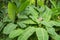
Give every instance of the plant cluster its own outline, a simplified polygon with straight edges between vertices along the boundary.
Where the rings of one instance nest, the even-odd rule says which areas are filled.
[[[5,8],[3,9],[5,10],[1,9],[0,12],[3,16],[0,15],[0,18],[2,18],[0,22],[0,40],[60,40],[60,0],[7,0],[5,2],[7,1],[7,3],[2,6],[3,2],[1,3],[0,4],[1,4],[1,8]],[[7,4],[8,2],[8,6]]]

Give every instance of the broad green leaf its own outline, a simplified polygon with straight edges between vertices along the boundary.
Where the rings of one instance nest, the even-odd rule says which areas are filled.
[[[25,24],[21,22],[17,22],[18,25],[22,28],[26,28],[27,27],[26,24]]]
[[[28,24],[37,24],[35,22],[29,19],[27,20],[21,21],[21,23]]]
[[[30,14],[36,18],[38,18],[38,13],[34,8],[30,6],[29,8],[29,12],[32,13]]]
[[[60,27],[60,22],[54,21],[50,21],[49,23],[54,26]]]
[[[16,5],[10,2],[8,4],[8,17],[14,22],[15,21],[16,9],[17,9]]]
[[[40,7],[42,8],[33,7],[39,12],[39,16],[44,12],[45,8],[46,7]]]
[[[48,40],[49,38],[48,34],[46,30],[42,28],[36,28],[36,34],[38,38],[38,40]]]
[[[60,27],[60,22],[54,21],[47,21],[49,22],[45,21],[41,21],[40,23],[48,27],[57,26],[55,27]]]
[[[29,16],[33,21],[39,24],[39,22],[37,18],[33,16]]]
[[[18,18],[21,19],[28,19],[27,15],[18,15]]]
[[[8,34],[12,31],[17,27],[17,25],[12,23],[10,23],[6,25],[3,31],[4,34]]]
[[[60,40],[60,38],[57,33],[56,33],[54,28],[50,27],[51,28],[47,27],[46,26],[47,31],[54,40]]]
[[[26,29],[25,30],[18,38],[18,40],[26,40],[35,32],[35,28],[33,27],[29,27]]]
[[[41,21],[40,23],[48,27],[52,27],[54,25],[48,22],[50,21],[46,22],[48,21]]]
[[[25,10],[25,8],[31,3],[29,2],[31,1],[27,0],[23,3],[22,3],[18,9],[18,12],[23,12],[21,11]]]
[[[44,21],[49,21],[51,19],[52,13],[51,9],[49,9],[46,5],[45,8],[46,6],[46,10],[42,15],[42,17]]]
[[[9,38],[14,38],[22,34],[23,32],[23,30],[22,29],[18,29],[17,30],[13,30],[11,33],[10,31]]]

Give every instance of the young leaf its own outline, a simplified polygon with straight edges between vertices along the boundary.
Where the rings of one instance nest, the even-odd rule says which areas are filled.
[[[17,25],[12,23],[11,23],[7,24],[8,25],[4,28],[3,32],[4,34],[8,34],[12,31],[17,27]]]
[[[38,38],[38,40],[48,40],[49,39],[48,34],[46,30],[42,28],[36,28],[36,34]]]
[[[18,29],[17,30],[13,30],[11,33],[10,31],[9,38],[14,38],[22,34],[23,32],[23,30],[22,29]]]
[[[8,17],[14,22],[15,21],[16,9],[17,9],[16,5],[10,2],[8,4]]]
[[[26,29],[25,30],[18,38],[18,40],[26,40],[35,32],[35,28],[33,27],[29,27]]]

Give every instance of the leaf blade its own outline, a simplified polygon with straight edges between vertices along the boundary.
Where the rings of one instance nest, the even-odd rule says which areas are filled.
[[[4,34],[8,34],[12,31],[18,26],[12,23],[8,23],[10,24],[7,24],[3,31]]]
[[[35,32],[35,28],[33,27],[28,27],[24,32],[23,34],[18,37],[18,40],[26,40]]]
[[[38,40],[48,40],[48,34],[46,30],[42,28],[37,28],[36,30],[36,34],[38,38]]]

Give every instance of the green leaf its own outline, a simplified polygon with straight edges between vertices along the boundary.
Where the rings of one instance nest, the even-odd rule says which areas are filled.
[[[17,8],[16,5],[10,2],[8,4],[8,17],[14,22],[15,21],[15,17]]]
[[[1,21],[0,24],[0,29],[2,27],[3,23]]]
[[[18,15],[18,18],[21,19],[28,19],[27,15]]]
[[[18,8],[20,5],[20,0],[11,0],[11,2],[14,2]]]
[[[21,21],[21,23],[28,24],[37,24],[35,22],[29,19],[27,20]]]
[[[25,24],[21,22],[17,22],[18,25],[22,28],[26,28],[27,27],[26,24]]]
[[[0,32],[2,30],[5,24],[2,22],[0,22]]]
[[[21,2],[19,3],[23,3],[28,0],[18,0]]]
[[[27,0],[23,3],[22,3],[18,9],[18,12],[23,12],[21,11],[25,10],[25,8],[31,3],[29,2],[31,1]]]
[[[54,40],[60,40],[60,38],[56,32],[55,33],[55,29],[50,27],[51,28],[47,27],[46,26],[47,31]]]
[[[12,31],[17,27],[17,25],[12,23],[8,23],[10,24],[7,24],[3,31],[4,34],[8,34]]]
[[[30,6],[29,9],[29,11],[33,17],[38,18],[38,13],[34,8]]]
[[[40,23],[48,27],[54,27],[52,26],[60,27],[60,22],[54,21],[47,21],[49,22],[45,21],[41,21]]]
[[[14,38],[22,34],[23,32],[23,30],[22,29],[18,29],[17,30],[13,30],[11,33],[10,31],[9,38]]]
[[[7,17],[9,16],[7,16],[3,18],[3,22],[11,22],[11,20]]]
[[[26,29],[25,30],[23,33],[24,34],[21,34],[18,38],[18,40],[26,40],[35,32],[35,28],[33,27],[29,27]]]
[[[41,21],[40,23],[48,27],[52,27],[54,25],[48,22],[50,21],[46,22],[48,21]]]
[[[42,17],[44,21],[49,21],[51,19],[52,13],[51,9],[49,9],[46,5],[45,8],[46,6],[46,10],[42,15]]]
[[[55,8],[56,8],[56,3],[54,1],[50,0],[50,1]]]
[[[42,28],[36,28],[36,34],[38,38],[38,40],[48,40],[49,39],[48,34],[46,30]]]
[[[60,22],[54,21],[50,21],[49,23],[54,26],[60,27]]]
[[[39,24],[39,22],[37,18],[33,16],[29,16],[33,21]]]
[[[44,6],[44,1],[46,0],[37,0],[38,2],[39,7],[40,6]]]

